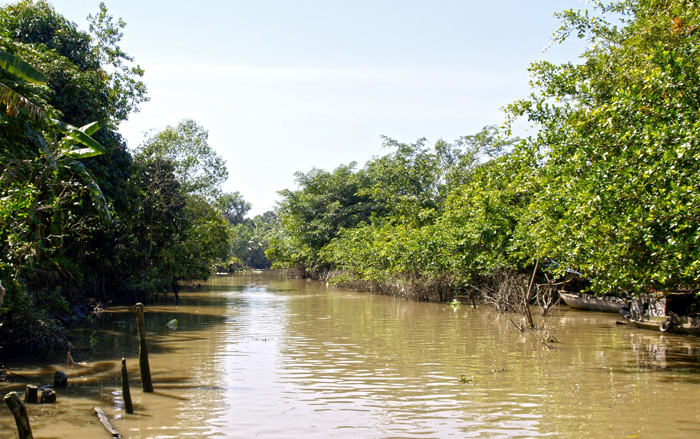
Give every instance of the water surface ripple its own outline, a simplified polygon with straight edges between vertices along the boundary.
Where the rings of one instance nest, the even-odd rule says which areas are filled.
[[[117,308],[98,317],[85,328],[74,330],[76,345],[92,340],[96,350],[79,351],[86,366],[43,365],[14,371],[40,382],[47,381],[58,368],[74,375],[68,389],[59,390],[59,404],[28,407],[36,438],[62,437],[91,438],[104,436],[91,411],[93,404],[102,406],[125,438],[188,438],[192,437],[269,438],[529,438],[541,437],[582,438],[696,438],[700,433],[700,342],[695,338],[641,331],[617,325],[615,315],[578,312],[561,307],[537,323],[549,325],[559,341],[546,348],[535,333],[516,334],[508,316],[466,306],[455,310],[444,304],[420,303],[334,289],[313,281],[289,280],[279,274],[217,277],[198,290],[181,293],[181,303],[147,307],[149,347],[155,394],[140,392],[134,319],[128,308]],[[136,414],[124,415],[119,381],[117,359],[127,357]],[[0,437],[14,437],[14,421],[5,406],[0,413]],[[175,318],[179,322],[177,330],[168,329],[166,323]]]

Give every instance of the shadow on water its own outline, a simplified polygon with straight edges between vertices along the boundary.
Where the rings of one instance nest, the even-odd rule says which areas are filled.
[[[224,325],[231,317],[206,311],[230,307],[241,309],[247,306],[247,301],[233,297],[213,297],[208,295],[204,297],[189,296],[176,304],[146,306],[145,319],[149,353],[158,354],[171,352],[178,341],[187,341],[206,340],[206,335],[199,336],[197,332],[205,331],[217,325]],[[100,361],[122,357],[134,357],[138,355],[137,332],[136,319],[131,307],[118,307],[99,313],[90,315],[87,319],[71,329],[70,336],[72,345],[71,354],[74,361]],[[177,324],[172,324],[175,319]]]

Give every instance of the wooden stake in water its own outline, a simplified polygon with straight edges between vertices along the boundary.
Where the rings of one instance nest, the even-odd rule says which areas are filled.
[[[127,414],[133,414],[133,407],[130,392],[126,362],[125,358],[122,358],[121,379],[122,389],[122,393],[124,402],[125,410]]]
[[[33,435],[31,429],[27,412],[26,407],[19,397],[16,392],[9,392],[4,398],[4,400],[14,417],[18,429],[19,439],[33,439]]]
[[[26,385],[24,402],[27,403],[31,403],[35,404],[38,403],[38,390],[37,386],[33,385]]]
[[[136,303],[134,310],[136,315],[139,341],[139,362],[143,391],[146,392],[152,392],[154,391],[151,378],[146,341],[145,323],[144,314],[144,307],[142,303]]]

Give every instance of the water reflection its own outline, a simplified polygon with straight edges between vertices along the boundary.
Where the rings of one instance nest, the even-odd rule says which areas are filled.
[[[182,293],[180,303],[147,308],[146,316],[155,394],[139,392],[135,322],[130,308],[116,308],[99,316],[88,327],[75,330],[77,353],[88,365],[70,369],[71,386],[59,392],[59,405],[29,407],[36,437],[98,437],[106,435],[92,417],[92,405],[101,405],[125,438],[242,437],[364,437],[368,438],[521,437],[696,437],[700,431],[700,404],[695,396],[700,382],[700,344],[696,338],[652,333],[617,325],[615,315],[558,309],[545,319],[560,341],[550,350],[533,334],[515,334],[507,316],[464,306],[456,311],[444,304],[418,303],[330,289],[317,283],[271,275],[217,277],[197,290]],[[136,415],[124,415],[116,360],[127,356]],[[58,364],[17,371],[39,382],[49,380]],[[6,408],[0,412],[0,436],[12,437],[15,424]],[[177,331],[166,326],[173,318],[178,320]]]

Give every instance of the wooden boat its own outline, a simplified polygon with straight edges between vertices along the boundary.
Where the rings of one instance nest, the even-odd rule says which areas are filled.
[[[642,329],[659,331],[667,333],[700,336],[700,317],[696,314],[690,314],[696,300],[694,292],[678,292],[676,293],[652,293],[632,299],[629,308],[622,313],[630,326]]]
[[[685,335],[700,336],[700,320],[696,317],[684,317],[671,316],[667,317],[650,317],[645,320],[638,320],[628,319],[627,322],[629,326],[642,329],[659,331],[667,333],[680,334]]]
[[[576,309],[586,310],[615,313],[619,314],[621,307],[626,305],[627,302],[623,299],[617,297],[609,296],[597,297],[589,294],[564,292],[560,291],[559,294],[567,306]]]

